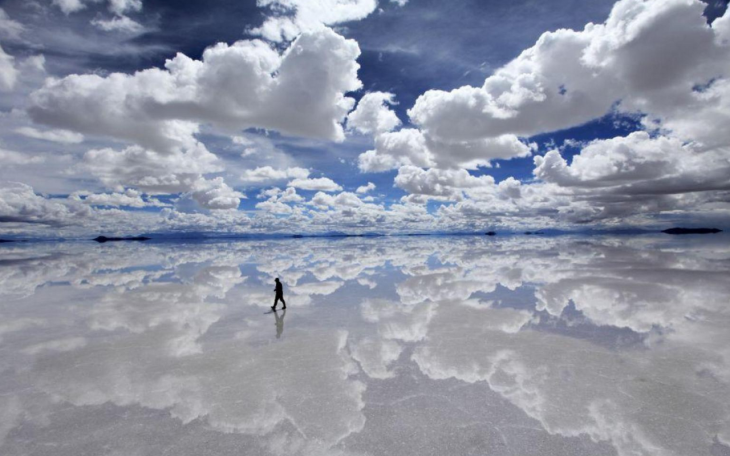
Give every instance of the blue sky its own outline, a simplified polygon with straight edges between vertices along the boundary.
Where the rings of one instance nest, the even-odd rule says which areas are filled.
[[[659,227],[669,223],[729,225],[729,137],[722,127],[730,117],[727,1],[704,3],[697,0],[539,1],[331,0],[188,1],[132,0],[61,0],[32,2],[9,0],[0,2],[0,114],[3,118],[0,137],[0,236],[83,235],[94,232],[388,232]]]

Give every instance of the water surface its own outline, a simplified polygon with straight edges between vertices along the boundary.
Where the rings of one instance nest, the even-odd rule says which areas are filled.
[[[313,239],[197,243],[15,244],[0,247],[0,455],[165,455],[719,455],[730,454],[730,245],[725,235],[710,236],[570,237],[444,237]],[[268,314],[277,275],[284,284],[288,309]]]

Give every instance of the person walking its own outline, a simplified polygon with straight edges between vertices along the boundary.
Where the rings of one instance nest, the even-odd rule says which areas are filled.
[[[274,311],[280,299],[283,305],[282,309],[286,309],[286,303],[283,297],[283,288],[282,284],[279,279],[280,278],[275,278],[275,298],[274,305],[271,307]]]

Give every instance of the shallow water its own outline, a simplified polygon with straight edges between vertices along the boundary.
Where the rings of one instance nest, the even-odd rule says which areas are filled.
[[[730,455],[730,243],[725,235],[710,236],[570,237],[425,237],[318,239],[197,243],[62,243],[14,244],[0,247],[0,454],[7,455],[384,455]],[[288,309],[269,313],[275,277],[282,277]]]

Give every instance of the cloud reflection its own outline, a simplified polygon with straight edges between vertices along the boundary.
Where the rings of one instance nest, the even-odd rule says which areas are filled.
[[[237,446],[271,454],[392,453],[396,447],[383,444],[409,432],[410,416],[447,414],[444,398],[457,410],[473,412],[446,420],[433,435],[462,435],[470,425],[483,428],[481,444],[462,438],[452,452],[502,447],[494,454],[537,454],[535,448],[561,448],[603,454],[608,447],[621,454],[710,454],[711,448],[730,444],[730,279],[730,248],[722,239],[680,240],[652,236],[628,238],[453,237],[267,241],[99,246],[77,243],[8,247],[1,261],[0,360],[0,448],[12,455],[35,452],[35,442],[72,422],[93,434],[95,421],[83,418],[92,413],[130,414],[142,409],[161,413],[151,428],[171,439],[184,429],[207,439],[234,438]],[[263,312],[273,298],[271,280],[278,275],[293,298],[284,333]],[[609,345],[602,339],[629,333],[637,335],[630,344]],[[491,428],[486,416],[497,411],[510,422]],[[109,444],[108,436],[102,433],[87,444],[99,451]],[[470,390],[499,407],[478,409]],[[385,426],[385,409],[403,417]],[[146,446],[130,437],[128,454]],[[537,429],[516,439],[512,429]]]

